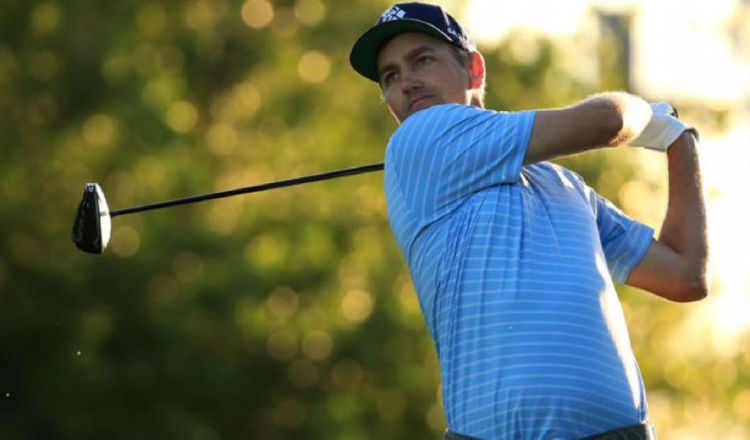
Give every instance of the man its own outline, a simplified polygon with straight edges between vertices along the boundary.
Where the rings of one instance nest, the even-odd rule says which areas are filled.
[[[706,297],[706,235],[695,132],[673,116],[668,104],[649,104],[627,93],[604,93],[565,108],[509,113],[483,110],[484,63],[471,38],[455,19],[436,6],[418,3],[395,4],[355,43],[349,59],[357,72],[378,83],[388,108],[401,124],[388,143],[385,160],[385,186],[391,227],[407,262],[439,360],[448,438],[516,439],[655,438],[650,424],[642,379],[634,356],[613,282],[639,287],[672,301],[692,301]],[[669,207],[658,239],[652,239],[653,229],[630,219],[586,185],[579,175],[544,160],[602,147],[615,147],[625,144],[664,151],[669,158]]]

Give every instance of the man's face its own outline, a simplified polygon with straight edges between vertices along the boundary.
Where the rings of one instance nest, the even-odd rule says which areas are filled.
[[[385,44],[378,54],[377,62],[380,86],[386,103],[391,113],[401,122],[416,111],[444,103],[455,103],[467,105],[471,104],[471,76],[467,67],[461,65],[454,55],[452,48],[449,44],[422,33],[404,33],[395,37]]]

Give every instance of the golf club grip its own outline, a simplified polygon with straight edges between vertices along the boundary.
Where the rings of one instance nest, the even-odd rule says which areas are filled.
[[[197,202],[262,191],[312,182],[382,170],[384,166],[383,163],[377,163],[339,170],[294,178],[230,190],[188,197],[133,207],[110,211],[111,217],[180,205]]]

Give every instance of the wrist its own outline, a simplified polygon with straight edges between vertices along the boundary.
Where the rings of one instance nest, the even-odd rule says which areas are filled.
[[[688,155],[692,156],[697,155],[698,143],[698,139],[697,130],[690,128],[682,133],[668,148],[666,152],[669,158],[670,157],[681,155]]]

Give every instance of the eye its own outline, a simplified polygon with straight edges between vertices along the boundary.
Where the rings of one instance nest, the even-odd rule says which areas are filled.
[[[426,65],[431,63],[432,61],[432,57],[426,55],[422,55],[424,56],[420,56],[417,60],[417,63],[420,65]]]
[[[394,71],[385,71],[381,76],[381,84],[385,86],[389,84],[398,79],[398,74]]]

